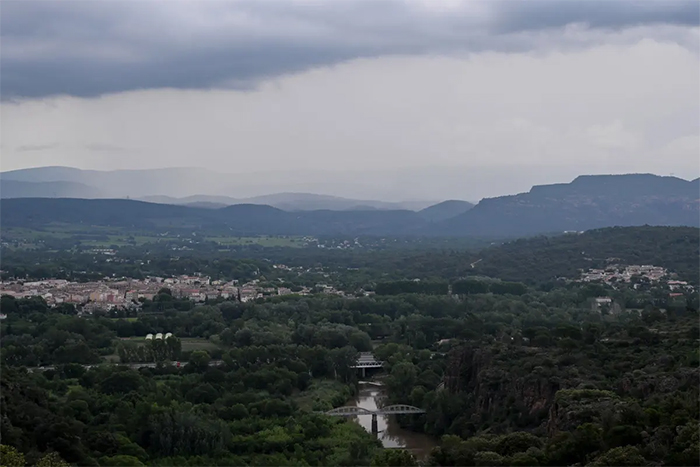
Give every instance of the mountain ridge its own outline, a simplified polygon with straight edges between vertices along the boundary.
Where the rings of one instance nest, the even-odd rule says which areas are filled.
[[[369,199],[357,199],[331,195],[301,192],[277,192],[255,196],[235,197],[215,193],[223,190],[221,184],[231,184],[233,177],[207,171],[207,169],[183,168],[144,169],[109,171],[83,170],[67,167],[54,166],[0,172],[0,180],[3,185],[13,185],[12,189],[7,189],[0,191],[0,198],[35,197],[117,199],[138,199],[156,203],[184,205],[194,204],[212,208],[228,205],[249,203],[274,206],[291,211],[327,209],[338,210],[356,210],[363,207],[382,210],[403,209],[419,210],[432,205],[434,201],[385,201]],[[203,192],[184,196],[173,196],[169,193],[170,185],[191,185]],[[82,192],[76,189],[60,189],[71,184],[80,184],[85,187]],[[157,193],[144,193],[144,185],[149,188]],[[184,179],[185,183],[175,183]],[[204,190],[214,190],[204,194]]]
[[[680,225],[695,226],[700,223],[698,200],[700,196],[700,184],[697,180],[689,181],[675,177],[664,177],[651,174],[626,174],[622,175],[595,175],[579,176],[570,183],[535,186],[529,192],[481,200],[476,206],[465,213],[447,220],[444,225],[446,232],[473,235],[487,235],[504,234],[518,236],[531,235],[549,231],[586,230],[605,227],[641,225]]]
[[[417,212],[426,220],[432,222],[440,222],[464,213],[473,208],[475,205],[469,202],[460,200],[445,200],[445,201],[429,206]]]
[[[58,197],[83,198],[87,199],[94,198],[98,198],[102,196],[100,190],[94,187],[77,182],[66,181],[34,182],[10,180],[3,180],[0,184],[0,198],[48,197]]]
[[[463,209],[470,206],[465,202],[439,203],[427,211],[442,211],[442,218],[436,220],[422,212],[406,210],[333,210],[289,211],[266,205],[252,204],[238,204],[220,208],[193,207],[119,199],[84,200],[63,198],[18,198],[1,200],[3,227],[38,227],[57,222],[87,225],[104,225],[152,230],[193,229],[214,230],[232,235],[404,235],[511,238],[567,231],[578,231],[617,226],[661,225],[666,226],[700,226],[698,182],[650,175],[633,175],[627,176],[591,177],[569,183],[537,187],[525,193],[485,199],[466,211],[453,215],[443,212],[445,207]]]

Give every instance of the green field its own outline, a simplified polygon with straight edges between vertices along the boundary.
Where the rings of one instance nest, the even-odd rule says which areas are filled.
[[[191,338],[185,337],[180,339],[182,346],[182,351],[201,350],[207,350],[219,348],[219,345],[204,338]],[[142,345],[146,343],[146,339],[145,336],[137,336],[139,337],[122,338],[118,340],[123,341],[128,341],[136,343]]]
[[[53,224],[41,229],[13,228],[3,229],[1,239],[6,242],[21,242],[20,248],[35,248],[41,246],[42,242],[54,240],[72,240],[84,247],[104,248],[141,245],[166,241],[183,241],[192,240],[196,242],[214,242],[224,246],[233,246],[256,245],[264,247],[303,247],[304,243],[301,237],[275,236],[265,236],[245,237],[204,234],[192,237],[163,232],[162,234],[148,233],[127,233],[118,228],[93,226],[89,228],[58,224]]]
[[[217,236],[215,237],[204,237],[208,241],[213,241],[223,245],[258,245],[264,247],[301,247],[305,245],[301,237],[281,237],[269,236],[247,237],[233,237]]]
[[[84,246],[99,248],[108,248],[113,245],[121,246],[150,243],[165,239],[175,239],[175,237],[165,237],[154,235],[134,235],[126,234],[117,229],[105,227],[91,227],[87,230],[73,226],[54,224],[41,229],[15,228],[15,227],[3,229],[2,240],[8,242],[19,241],[24,243],[23,247],[37,247],[42,241],[61,240],[74,240]]]
[[[218,349],[220,346],[206,339],[202,338],[181,338],[182,348],[183,351],[206,350],[211,350]]]
[[[180,338],[182,346],[182,352],[188,352],[198,350],[204,350],[209,351],[219,349],[219,345],[204,338],[186,338]],[[145,336],[137,336],[139,337],[122,338],[118,339],[116,343],[127,341],[135,343],[138,345],[145,345],[146,341]],[[115,353],[104,357],[107,361],[114,362],[118,362],[119,358],[117,353]]]

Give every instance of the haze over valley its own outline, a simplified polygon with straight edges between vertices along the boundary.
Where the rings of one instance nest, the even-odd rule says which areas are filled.
[[[700,1],[696,0],[249,0],[89,1],[1,0],[0,27],[0,467],[391,466],[417,467],[500,466],[699,466],[700,456]]]

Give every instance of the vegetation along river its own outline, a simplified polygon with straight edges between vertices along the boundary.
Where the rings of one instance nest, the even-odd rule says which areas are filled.
[[[426,459],[433,447],[437,446],[437,440],[427,435],[407,430],[400,427],[394,416],[387,416],[379,415],[378,420],[378,437],[385,448],[402,448],[408,450],[418,459]],[[373,411],[382,405],[382,400],[385,396],[384,387],[360,382],[359,391],[355,398],[348,402],[348,406],[355,406]],[[369,432],[371,432],[371,415],[356,416],[356,421]]]

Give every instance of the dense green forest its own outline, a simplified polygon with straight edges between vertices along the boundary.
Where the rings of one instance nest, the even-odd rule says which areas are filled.
[[[369,252],[305,250],[296,261],[286,249],[269,248],[267,259],[257,255],[184,252],[185,272],[225,264],[243,276],[315,282],[319,278],[350,287],[365,286],[377,292],[369,296],[313,294],[268,297],[244,303],[233,300],[195,304],[171,297],[167,288],[129,313],[100,311],[80,317],[74,305],[48,306],[43,299],[2,296],[0,405],[1,465],[233,465],[583,465],[699,465],[700,334],[697,290],[686,290],[680,300],[669,300],[665,284],[588,284],[550,280],[570,263],[598,265],[615,256],[619,261],[660,265],[691,281],[690,266],[697,263],[697,228],[612,229],[559,237],[522,240],[478,251],[400,250]],[[359,352],[371,351],[386,364],[377,376],[384,385],[388,403],[407,404],[426,410],[424,414],[396,416],[401,427],[433,438],[437,445],[427,457],[419,460],[408,451],[382,449],[381,442],[355,422],[318,413],[349,404],[358,392],[359,370],[351,368]],[[47,253],[44,264],[69,272],[77,266],[94,275],[127,263],[97,262],[86,252]],[[155,249],[137,266],[167,273],[172,253]],[[271,267],[282,260],[291,267],[321,267],[309,277]],[[9,268],[34,267],[42,254],[38,251]],[[147,341],[146,334],[173,333],[171,338]],[[598,305],[594,298],[611,297],[612,305]]]
[[[404,425],[443,439],[427,461],[437,465],[567,465],[581,462],[596,465],[635,465],[635,459],[670,465],[697,465],[698,340],[697,309],[685,308],[662,311],[650,307],[641,313],[602,314],[587,307],[584,291],[568,289],[512,295],[472,294],[461,300],[416,294],[360,299],[318,297],[273,299],[258,304],[228,302],[187,312],[172,311],[131,320],[102,317],[82,318],[49,310],[37,299],[17,301],[4,297],[3,309],[21,309],[2,323],[2,442],[23,452],[30,463],[53,450],[68,462],[84,465],[335,465],[367,465],[380,452],[376,440],[358,426],[312,413],[344,404],[354,391],[358,373],[348,367],[358,351],[370,349],[375,339],[374,354],[387,362],[389,400],[424,407],[428,414],[402,419]],[[170,329],[177,336],[200,336],[218,345],[210,354],[202,350],[184,351],[176,344],[171,353],[148,352],[144,358],[160,362],[174,357],[186,363],[180,368],[168,365],[138,370],[104,364],[85,369],[80,363],[98,363],[110,354],[125,356],[134,343],[120,339]],[[53,363],[53,369],[29,372],[24,368]],[[212,357],[223,360],[219,366],[207,365]],[[438,348],[437,341],[452,339]]]

